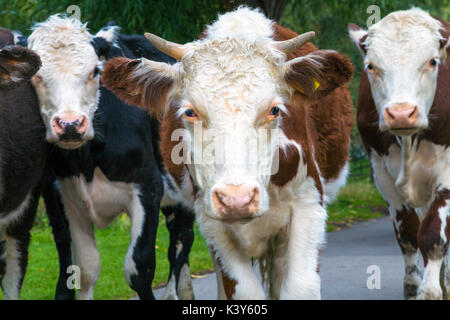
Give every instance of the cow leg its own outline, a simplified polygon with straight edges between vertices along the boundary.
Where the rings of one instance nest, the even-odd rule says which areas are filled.
[[[17,300],[20,296],[20,292],[26,271],[28,262],[28,250],[31,238],[30,232],[36,215],[41,188],[38,186],[33,191],[16,210],[23,211],[15,213],[19,216],[17,220],[11,222],[6,226],[2,228],[1,245],[0,244],[1,258],[0,267],[2,275],[1,280],[1,284],[5,299],[10,300]]]
[[[319,251],[324,241],[325,233],[325,226],[327,214],[325,209],[321,204],[311,201],[301,201],[292,205],[293,210],[290,223],[285,258],[285,264],[280,292],[280,299],[320,299],[320,278],[317,271],[319,260]]]
[[[179,205],[175,207],[168,207],[161,209],[166,217],[166,224],[170,234],[170,244],[168,253],[168,257],[170,264],[170,275],[164,298],[167,299],[176,299],[191,300],[195,299],[194,295],[189,267],[189,255],[194,239],[194,235],[193,226],[195,218],[195,213]]]
[[[450,190],[436,191],[436,196],[419,228],[419,247],[424,260],[424,276],[419,291],[418,299],[443,299],[443,291],[441,287],[440,278],[441,270],[444,259],[448,249],[450,233],[450,228],[448,224],[449,220],[450,200]]]
[[[450,255],[449,250],[447,250],[445,259],[444,274],[444,284],[446,291],[446,298],[449,299],[450,299]]]
[[[418,288],[422,280],[422,271],[418,263],[419,256],[418,251],[417,235],[420,223],[419,219],[415,211],[404,207],[400,210],[396,210],[393,206],[390,206],[389,211],[390,211],[393,222],[396,238],[403,254],[405,266],[404,291],[404,295],[405,299],[416,299]]]
[[[220,263],[216,257],[214,250],[210,247],[209,249],[211,257],[212,257],[213,264],[216,275],[217,291],[217,299],[220,300],[226,300],[227,298],[224,285],[224,278],[222,272]]]
[[[20,295],[20,290],[22,285],[26,270],[28,259],[28,246],[31,238],[29,232],[24,232],[20,239],[18,239],[5,235],[1,249],[3,254],[1,258],[2,262],[1,263],[3,268],[3,274],[1,277],[1,284],[3,291],[5,300],[18,300]]]
[[[143,185],[140,192],[136,189],[133,195],[131,203],[128,210],[131,222],[131,238],[124,265],[124,272],[128,285],[138,293],[140,299],[155,299],[152,290],[152,283],[156,265],[155,250],[159,213],[159,206],[161,199],[161,192],[156,192],[156,190],[162,190],[162,187],[151,187],[155,190],[150,190]]]
[[[217,279],[218,285],[218,297],[221,298],[240,300],[262,300],[266,298],[263,288],[260,282],[253,271],[246,254],[232,234],[221,222],[213,221],[209,217],[202,220],[202,232],[205,236],[211,245],[210,251],[216,270],[216,276],[222,279]]]
[[[371,162],[374,175],[374,181],[378,189],[381,193],[389,206],[389,212],[392,219],[396,237],[403,255],[405,268],[404,287],[404,295],[405,299],[416,299],[417,290],[422,280],[422,271],[418,262],[418,248],[417,237],[418,227],[420,223],[415,212],[407,209],[404,205],[405,201],[397,190],[394,180],[387,170],[381,158],[374,153],[371,154]]]
[[[49,221],[52,228],[52,231],[59,257],[59,277],[56,288],[55,297],[56,300],[71,300],[75,299],[75,289],[70,289],[67,285],[67,281],[70,275],[67,271],[69,266],[72,264],[71,251],[70,245],[71,245],[70,233],[64,213],[64,208],[58,191],[53,181],[48,181],[44,187],[43,196]]]
[[[64,191],[62,194],[65,211],[69,224],[70,236],[72,240],[71,245],[74,264],[80,268],[80,288],[77,288],[77,299],[82,300],[92,300],[94,297],[94,288],[100,272],[100,256],[96,246],[94,229],[91,221],[87,214],[80,208],[70,201],[66,201]]]

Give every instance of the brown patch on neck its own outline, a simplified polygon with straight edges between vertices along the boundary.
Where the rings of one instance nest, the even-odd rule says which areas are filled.
[[[287,183],[295,177],[297,173],[300,159],[299,151],[292,145],[288,145],[284,150],[279,150],[279,167],[278,172],[271,177],[271,183],[272,183],[280,187],[284,186]]]
[[[183,129],[184,127],[182,121],[176,114],[176,108],[172,106],[169,109],[161,124],[160,131],[160,137],[159,146],[162,158],[165,166],[169,173],[174,179],[178,186],[182,188],[183,178],[186,172],[185,171],[185,165],[182,163],[178,164],[174,164],[172,160],[172,151],[175,146],[182,141],[172,141],[171,136],[173,132],[177,129]],[[181,154],[178,156],[182,157],[185,155]]]
[[[348,161],[348,156],[350,145],[350,134],[354,123],[353,118],[353,108],[347,84],[336,89],[326,96],[314,101],[305,98],[296,93],[289,103],[289,108],[290,116],[286,117],[283,113],[283,124],[290,133],[290,137],[298,138],[305,154],[312,160],[314,158],[317,162],[321,174],[325,180],[334,179],[338,177],[342,169]],[[278,41],[290,39],[298,35],[291,30],[274,24],[274,39]],[[287,60],[306,55],[319,49],[310,42],[287,56]],[[315,166],[308,165],[308,175],[316,177],[315,179],[320,180]],[[288,177],[279,180],[287,181]],[[314,149],[314,155],[311,153]],[[284,164],[280,163],[280,167]]]
[[[313,178],[320,194],[323,194],[322,184],[321,183],[319,174],[313,156],[313,151],[311,142],[308,135],[308,125],[304,99],[298,94],[294,94],[290,102],[285,104],[288,110],[289,115],[282,113],[281,129],[288,139],[292,140],[301,146],[302,152],[302,158],[299,154],[298,150],[292,146],[287,146],[285,154],[280,147],[279,154],[279,171],[271,177],[271,182],[280,187],[285,185],[296,176],[301,157],[307,167],[307,175]]]

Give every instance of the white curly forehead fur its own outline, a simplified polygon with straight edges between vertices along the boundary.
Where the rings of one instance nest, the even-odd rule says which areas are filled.
[[[422,54],[418,48],[424,48],[424,54],[427,54],[430,49],[439,47],[439,42],[442,38],[440,32],[442,25],[439,21],[431,17],[429,13],[418,8],[413,8],[409,10],[393,12],[381,20],[376,24],[369,28],[366,43],[370,53],[381,55],[388,56],[390,62],[396,61],[398,57],[402,57],[405,52],[412,53]],[[443,55],[446,50],[442,50]]]
[[[225,99],[227,104],[233,108],[246,109],[253,108],[262,101],[271,99],[274,94],[283,96],[288,93],[288,85],[283,86],[284,64],[286,57],[283,53],[271,48],[268,44],[273,41],[273,22],[265,17],[260,11],[242,7],[237,10],[220,16],[218,20],[206,28],[207,38],[189,44],[195,48],[183,57],[182,62],[184,71],[183,80],[184,94],[193,100],[200,99],[199,103],[216,106]]]
[[[92,37],[87,28],[87,24],[83,24],[78,20],[57,15],[53,15],[44,22],[38,23],[33,27],[33,31],[29,38],[28,47],[36,52],[40,55],[43,65],[39,72],[43,77],[51,78],[56,69],[60,73],[68,73],[78,76],[83,76],[89,73],[98,62],[98,59],[94,49],[90,42]]]

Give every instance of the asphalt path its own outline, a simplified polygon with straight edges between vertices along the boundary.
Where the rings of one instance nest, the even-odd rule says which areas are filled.
[[[404,271],[404,265],[400,250],[395,239],[392,223],[387,217],[356,224],[347,229],[327,233],[327,243],[321,256],[321,264],[320,268],[322,299],[339,300],[343,299],[364,300],[383,299],[388,300],[403,299],[402,282]],[[201,278],[193,280],[195,298],[200,300],[217,299],[215,274],[211,273]],[[165,288],[155,289],[155,295],[158,300],[163,294]]]

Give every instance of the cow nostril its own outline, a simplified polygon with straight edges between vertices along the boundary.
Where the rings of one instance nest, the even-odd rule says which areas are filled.
[[[395,115],[388,109],[390,108],[386,108],[386,114],[389,115],[387,116],[393,120],[395,120]]]
[[[418,111],[417,107],[418,106],[414,107],[412,111],[408,116],[408,118],[413,118],[416,114],[417,116]]]

